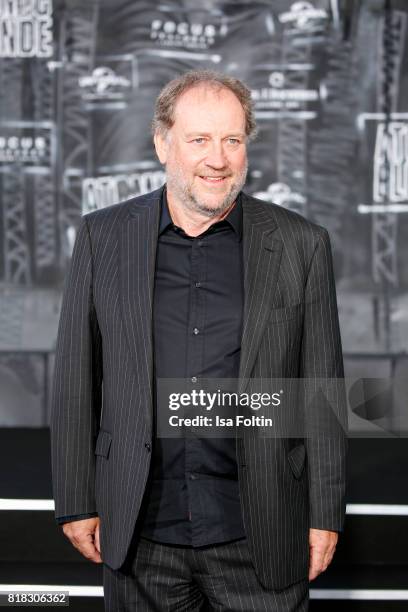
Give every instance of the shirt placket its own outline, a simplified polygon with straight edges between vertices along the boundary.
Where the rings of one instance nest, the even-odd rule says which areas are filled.
[[[200,380],[200,375],[203,370],[205,332],[205,277],[208,242],[205,238],[196,238],[192,240],[190,278],[190,304],[187,337],[187,375],[191,382],[191,389],[199,388]],[[202,483],[200,481],[204,476],[197,471],[200,465],[201,447],[201,439],[191,437],[185,439],[185,472],[188,494],[188,510],[191,523],[192,543],[197,545],[205,527],[205,518],[200,510],[203,506],[200,496]]]

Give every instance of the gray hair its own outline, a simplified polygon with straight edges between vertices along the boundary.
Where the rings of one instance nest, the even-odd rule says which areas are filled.
[[[153,136],[157,131],[164,136],[174,123],[174,114],[176,103],[183,93],[192,88],[202,85],[218,89],[228,89],[237,97],[244,111],[245,117],[245,129],[248,140],[254,139],[257,131],[255,122],[253,103],[250,90],[243,82],[236,78],[211,70],[190,70],[175,78],[166,84],[159,94],[156,100],[153,120],[151,126]]]

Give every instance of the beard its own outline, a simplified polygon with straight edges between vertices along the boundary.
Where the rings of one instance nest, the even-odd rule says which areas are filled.
[[[228,191],[220,202],[215,206],[210,206],[206,201],[205,196],[201,196],[195,192],[192,182],[188,183],[185,178],[183,170],[179,164],[166,165],[166,179],[168,187],[180,202],[184,208],[192,212],[198,213],[209,218],[220,216],[229,209],[234,202],[245,183],[248,169],[248,163],[246,162],[245,166],[240,174],[236,176]]]

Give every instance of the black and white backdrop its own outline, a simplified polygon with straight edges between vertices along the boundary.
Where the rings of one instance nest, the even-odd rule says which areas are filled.
[[[0,0],[0,387],[0,425],[42,425],[48,422],[50,378],[63,280],[81,214],[156,188],[165,180],[163,170],[155,157],[149,129],[155,97],[167,80],[193,67],[209,67],[242,78],[252,91],[260,134],[249,150],[248,192],[295,210],[328,228],[334,253],[343,342],[346,354],[380,355],[383,360],[372,360],[380,375],[388,375],[387,355],[404,354],[408,345],[408,276],[407,265],[408,209],[407,2],[387,4],[378,0],[347,2],[324,0],[309,2],[220,0],[155,2],[138,0]]]
[[[408,379],[408,2],[404,0],[200,0],[0,0],[0,428],[46,428],[49,421],[51,379],[62,288],[81,214],[160,187],[165,175],[155,156],[150,131],[154,100],[164,83],[190,68],[212,68],[241,78],[251,88],[260,133],[249,149],[248,193],[299,212],[329,229],[333,248],[342,336],[347,375]],[[395,503],[407,503],[408,494],[395,481]]]

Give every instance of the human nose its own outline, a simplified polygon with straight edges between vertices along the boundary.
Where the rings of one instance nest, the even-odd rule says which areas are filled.
[[[227,165],[227,161],[225,153],[223,147],[222,143],[213,142],[209,150],[208,150],[205,162],[208,166],[219,169],[223,168]]]

